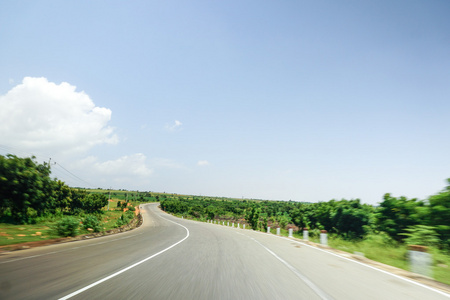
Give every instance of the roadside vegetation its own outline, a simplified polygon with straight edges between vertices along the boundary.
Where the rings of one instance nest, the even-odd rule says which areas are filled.
[[[270,201],[178,196],[167,195],[160,199],[161,207],[165,211],[181,217],[203,221],[213,220],[221,223],[225,222],[245,224],[247,229],[259,230],[265,232],[269,226],[272,233],[276,233],[276,228],[280,228],[281,234],[286,235],[289,228],[293,229],[295,237],[302,238],[302,232],[305,228],[309,230],[310,240],[318,242],[321,229],[329,233],[329,245],[334,248],[352,253],[357,252],[361,253],[367,258],[407,270],[410,270],[407,258],[408,245],[422,245],[428,247],[433,256],[433,275],[435,279],[450,285],[450,179],[448,186],[438,193],[425,200],[411,199],[404,197],[394,197],[389,194],[385,194],[381,203],[377,206],[362,204],[359,199],[345,200],[331,200],[327,202],[311,203],[305,203],[290,201]]]
[[[135,207],[141,202],[150,202],[156,200],[151,194],[145,193],[122,191],[89,190],[69,187],[64,182],[50,177],[50,168],[46,163],[38,164],[33,157],[29,158],[22,158],[12,155],[0,156],[0,246],[26,242],[39,241],[61,237],[74,236],[106,231],[126,225],[135,218]]]
[[[162,209],[167,212],[184,217],[200,220],[223,220],[246,224],[254,230],[266,231],[267,227],[284,229],[293,228],[295,233],[307,228],[313,236],[323,230],[344,240],[359,241],[372,234],[382,234],[385,238],[386,243],[396,243],[415,244],[437,247],[445,251],[450,251],[450,179],[449,185],[441,192],[426,200],[410,199],[403,197],[394,197],[389,194],[385,194],[381,203],[377,206],[362,204],[359,199],[345,200],[331,200],[327,202],[308,203],[289,201],[279,201],[245,200],[173,195],[163,195],[159,197]]]
[[[0,156],[0,246],[70,236],[83,235],[96,232],[103,232],[126,225],[135,217],[138,203],[159,202],[163,210],[177,216],[202,221],[213,220],[218,222],[246,224],[246,229],[266,231],[269,226],[274,234],[279,227],[282,235],[287,235],[288,229],[292,228],[296,237],[301,238],[303,229],[308,228],[311,241],[317,241],[321,230],[326,230],[329,234],[329,246],[352,253],[356,252],[363,253],[365,257],[400,268],[408,270],[407,253],[407,245],[422,245],[428,247],[433,256],[433,275],[436,280],[450,284],[450,183],[440,192],[424,200],[410,199],[385,194],[380,204],[376,206],[361,203],[359,199],[346,199],[315,203],[257,200],[191,196],[161,193],[119,190],[83,189],[70,187],[61,181],[50,177],[51,171],[49,165],[36,163],[35,158],[22,158],[12,155]]]

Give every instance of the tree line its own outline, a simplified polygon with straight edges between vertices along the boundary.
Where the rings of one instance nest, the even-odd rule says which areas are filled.
[[[161,207],[164,211],[187,217],[206,220],[231,220],[248,224],[252,229],[265,231],[268,227],[293,228],[298,231],[307,228],[314,233],[324,229],[345,239],[360,239],[372,233],[384,232],[393,240],[401,242],[419,232],[424,236],[436,237],[436,239],[428,239],[443,248],[450,249],[450,179],[448,179],[448,186],[440,192],[424,200],[410,199],[403,197],[395,197],[390,194],[385,194],[381,203],[377,206],[361,203],[360,199],[346,200],[331,200],[326,202],[310,203],[287,201],[267,201],[198,197],[168,196],[159,198]]]
[[[327,202],[309,203],[289,201],[267,201],[187,196],[168,194],[139,194],[139,200],[152,201],[159,201],[163,210],[175,214],[198,219],[233,220],[237,222],[244,222],[256,230],[265,230],[269,227],[292,228],[298,231],[307,228],[313,232],[324,230],[348,239],[360,239],[371,233],[384,232],[396,241],[402,241],[408,238],[416,231],[423,232],[438,239],[440,246],[450,249],[450,179],[448,179],[448,185],[440,192],[424,200],[412,199],[385,194],[381,203],[376,206],[361,203],[360,199],[346,200],[331,200]],[[106,193],[89,193],[84,190],[69,187],[64,182],[50,177],[51,171],[48,163],[38,164],[35,157],[21,158],[11,154],[4,156],[0,155],[0,221],[21,224],[35,222],[39,218],[51,215],[71,215],[100,213],[102,208],[108,204]]]
[[[100,213],[102,208],[107,205],[108,198],[103,194],[89,193],[83,190],[72,188],[61,181],[50,177],[51,172],[49,164],[45,163],[41,164],[37,163],[35,157],[27,158],[20,158],[14,155],[9,154],[5,156],[0,155],[0,221],[21,224],[36,222],[38,218],[50,215],[76,215],[82,213],[91,214]]]

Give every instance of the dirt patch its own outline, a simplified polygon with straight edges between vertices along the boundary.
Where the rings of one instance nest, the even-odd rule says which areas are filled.
[[[44,240],[32,242],[21,243],[10,245],[0,246],[0,253],[2,252],[22,250],[37,247],[55,244],[74,241],[96,238],[97,237],[105,236],[127,231],[134,229],[138,227],[142,224],[142,218],[141,214],[137,214],[135,218],[128,224],[121,227],[102,232],[81,235],[73,237],[69,237],[53,239]]]

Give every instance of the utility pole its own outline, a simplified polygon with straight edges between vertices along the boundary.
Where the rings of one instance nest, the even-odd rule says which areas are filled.
[[[107,209],[109,212],[109,205],[111,197],[111,188],[110,186],[109,192],[109,196]]]

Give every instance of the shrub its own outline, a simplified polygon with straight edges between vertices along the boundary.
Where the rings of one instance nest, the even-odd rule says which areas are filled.
[[[117,210],[123,210],[121,209],[126,207],[126,203],[121,201],[118,201],[117,204]]]
[[[78,232],[79,225],[79,221],[77,218],[73,217],[65,217],[56,223],[55,229],[58,235],[66,237],[69,236],[75,236]]]
[[[435,227],[423,225],[414,225],[416,226],[410,226],[404,230],[408,232],[400,234],[408,237],[403,240],[408,245],[420,245],[429,246],[438,245],[439,241],[438,235],[435,230]]]
[[[84,218],[83,223],[83,227],[86,229],[90,228],[93,229],[94,232],[100,232],[101,229],[100,224],[100,223],[97,217],[93,215],[88,215]]]
[[[108,199],[105,195],[101,194],[90,194],[85,197],[85,198],[83,202],[83,210],[87,212],[88,213],[101,212],[101,209],[108,204]]]
[[[128,224],[134,217],[134,213],[130,211],[127,211],[120,216],[116,222],[114,227],[120,227]]]

